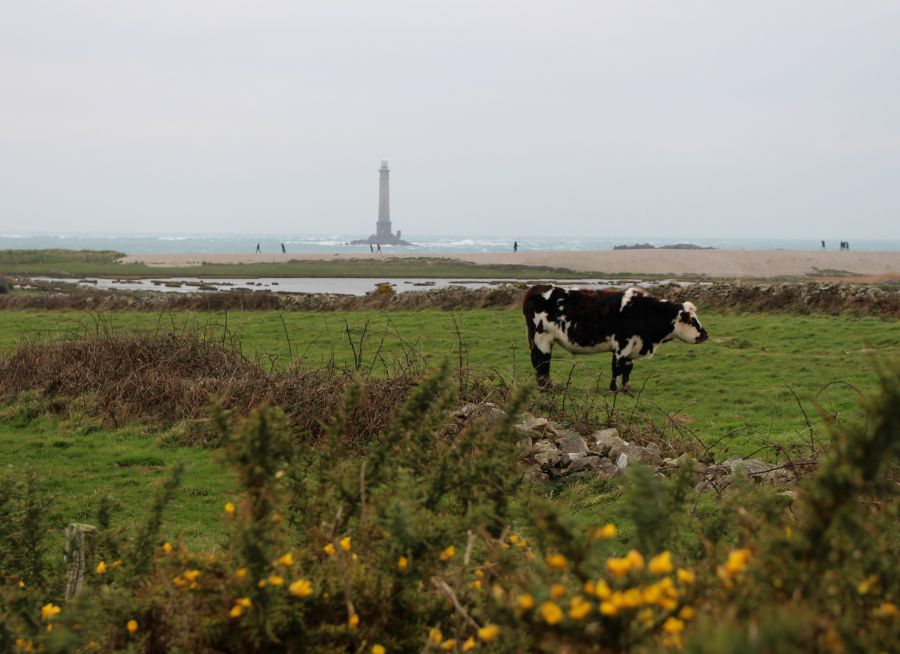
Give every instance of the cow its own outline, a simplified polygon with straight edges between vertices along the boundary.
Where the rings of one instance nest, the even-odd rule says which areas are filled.
[[[652,356],[661,343],[677,338],[687,343],[698,344],[708,340],[708,334],[697,318],[696,308],[691,302],[677,303],[655,298],[636,288],[630,288],[624,291],[567,289],[554,285],[533,285],[525,294],[523,308],[532,363],[539,387],[544,388],[550,386],[550,367],[552,346],[556,343],[573,354],[585,354],[612,351],[612,376],[609,390],[629,392],[629,379],[635,358]],[[623,380],[620,388],[616,381],[620,375]]]

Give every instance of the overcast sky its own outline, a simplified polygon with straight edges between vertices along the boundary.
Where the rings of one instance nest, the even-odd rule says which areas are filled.
[[[371,233],[377,217],[378,161],[390,160],[393,225],[408,234],[900,238],[900,2],[893,0],[830,1],[630,0],[615,1],[369,0],[153,0],[0,0],[0,227],[1,231]]]

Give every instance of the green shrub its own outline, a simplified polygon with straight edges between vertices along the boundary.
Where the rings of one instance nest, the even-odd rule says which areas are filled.
[[[129,539],[110,522],[111,503],[104,499],[98,513],[99,539],[91,583],[75,600],[63,605],[57,571],[43,567],[45,500],[34,482],[3,481],[0,516],[10,519],[0,536],[0,651],[55,651],[304,652],[408,652],[473,651],[496,652],[748,652],[891,651],[900,640],[897,508],[894,485],[884,482],[885,463],[895,461],[900,441],[900,377],[897,367],[881,371],[881,392],[867,402],[868,420],[858,427],[835,427],[833,446],[814,477],[799,488],[797,501],[740,477],[719,497],[694,495],[689,471],[667,480],[636,468],[623,483],[629,524],[621,533],[598,512],[591,526],[522,482],[511,417],[490,427],[471,425],[453,437],[441,425],[456,400],[447,365],[416,386],[388,429],[360,450],[350,417],[360,410],[361,386],[354,385],[318,443],[297,437],[281,412],[263,405],[232,430],[227,413],[213,416],[242,491],[223,507],[222,551],[200,553],[160,539],[165,506],[175,498],[180,469],[161,485],[148,520]],[[520,393],[510,403],[508,416],[515,416],[526,397]],[[32,536],[11,537],[13,526]]]

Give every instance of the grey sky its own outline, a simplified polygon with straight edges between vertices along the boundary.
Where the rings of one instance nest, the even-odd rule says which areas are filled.
[[[651,1],[585,2],[369,0],[273,1],[0,0],[0,231],[29,231],[370,233],[377,216],[378,160],[389,158],[392,170],[392,218],[405,233],[888,238],[900,238],[900,1]]]

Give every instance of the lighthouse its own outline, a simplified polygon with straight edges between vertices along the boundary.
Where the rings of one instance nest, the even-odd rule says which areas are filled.
[[[386,160],[382,160],[379,169],[378,218],[376,224],[376,232],[367,239],[350,241],[354,244],[407,245],[413,245],[403,240],[402,241],[400,229],[393,233],[390,216],[390,169]]]
[[[381,161],[379,172],[379,192],[378,219],[376,225],[376,237],[384,242],[393,238],[390,217],[390,201],[389,178],[390,172],[387,161]]]

